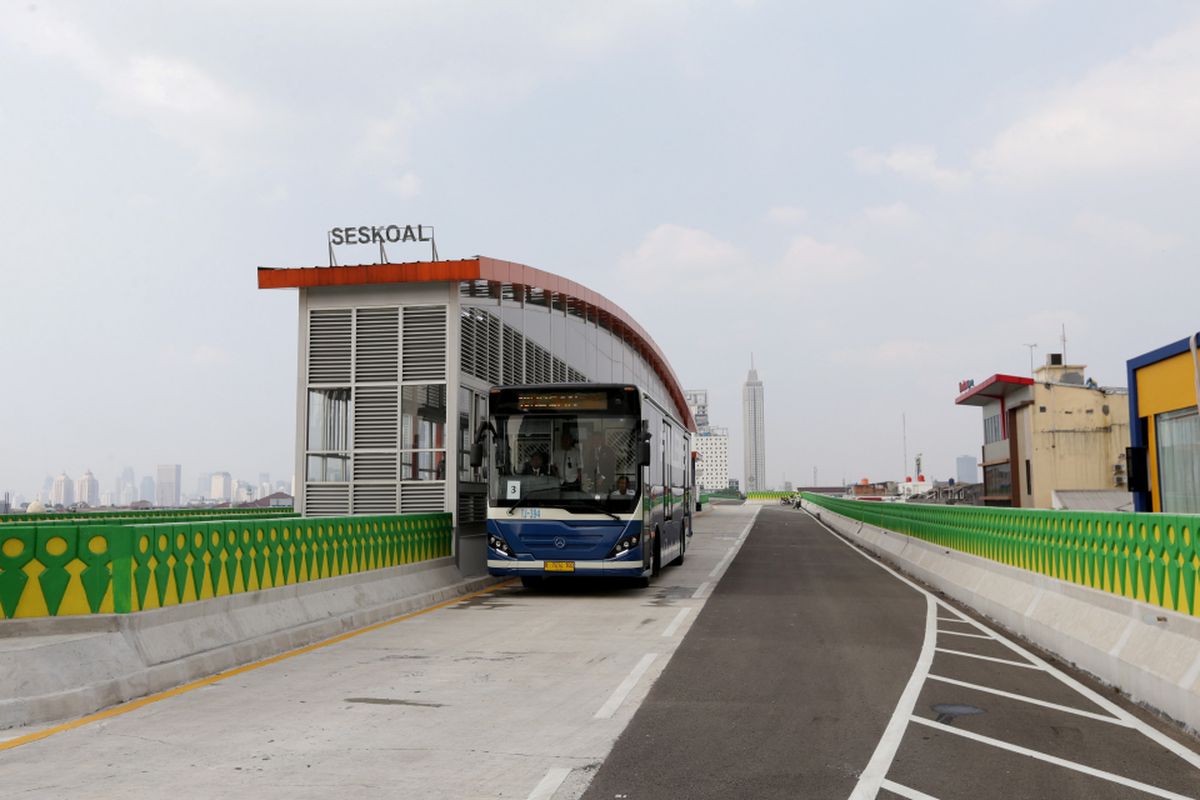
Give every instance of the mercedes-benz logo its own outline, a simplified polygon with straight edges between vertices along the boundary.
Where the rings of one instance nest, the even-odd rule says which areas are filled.
[[[554,544],[556,548],[561,549],[565,548],[566,541],[563,537],[559,536],[554,538]]]

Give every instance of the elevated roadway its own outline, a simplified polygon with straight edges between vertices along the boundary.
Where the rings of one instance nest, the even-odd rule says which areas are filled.
[[[794,798],[1057,798],[1200,797],[1198,743],[1039,657],[864,555],[799,510],[720,506],[699,517],[686,562],[666,570],[648,590],[575,582],[530,592],[510,583],[457,601],[61,727],[0,732],[0,794],[6,797],[253,797],[573,798],[785,797]]]

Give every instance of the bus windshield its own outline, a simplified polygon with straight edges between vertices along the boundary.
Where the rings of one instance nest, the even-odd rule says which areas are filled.
[[[630,513],[636,509],[640,489],[637,448],[640,420],[637,416],[577,413],[493,415],[495,465],[490,483],[490,502],[493,507],[552,507],[580,513]]]

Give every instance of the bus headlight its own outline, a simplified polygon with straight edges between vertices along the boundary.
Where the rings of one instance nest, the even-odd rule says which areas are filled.
[[[509,557],[515,557],[515,555],[507,543],[501,538],[493,534],[488,534],[488,543],[489,547],[500,552]]]
[[[608,555],[609,559],[622,556],[638,546],[640,542],[640,534],[634,534],[625,537],[618,541]]]

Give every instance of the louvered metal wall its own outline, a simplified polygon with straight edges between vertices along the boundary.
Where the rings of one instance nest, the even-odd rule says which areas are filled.
[[[313,310],[309,318],[308,367],[308,383],[313,384],[347,384],[350,379],[352,341],[351,330],[351,309]]]
[[[438,383],[444,397],[447,377],[447,307],[441,304],[420,306],[343,309],[311,309],[309,315],[307,378],[309,385],[332,385],[351,388],[351,471],[349,483],[304,482],[306,515],[409,513],[445,511],[446,489],[444,481],[399,481],[400,385]],[[484,357],[480,370],[499,377],[500,324],[498,319],[482,320],[479,331]],[[492,342],[494,357],[488,361],[486,344]]]
[[[559,382],[587,382],[587,377],[540,345],[525,338],[518,330],[502,323],[499,318],[485,310],[467,306],[460,313],[460,359],[462,372],[486,382],[489,386]]]

